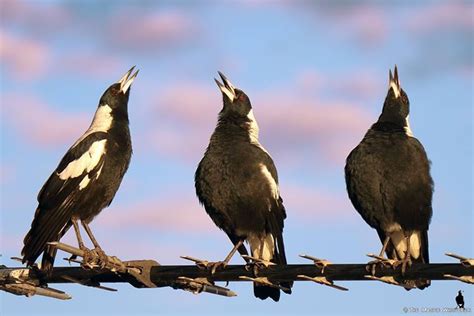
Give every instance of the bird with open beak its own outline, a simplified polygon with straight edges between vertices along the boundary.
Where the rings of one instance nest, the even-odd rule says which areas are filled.
[[[236,251],[245,256],[249,255],[243,242],[248,242],[252,257],[244,257],[257,263],[254,268],[260,264],[286,264],[286,260],[283,239],[283,229],[286,213],[280,194],[277,171],[272,158],[259,141],[259,130],[249,98],[242,90],[236,88],[223,74],[219,72],[222,83],[215,79],[223,97],[223,107],[219,114],[217,124],[204,155],[195,173],[195,184],[197,196],[214,223],[227,234],[234,246],[224,261],[208,264],[214,270],[218,267],[225,267]],[[276,301],[280,299],[280,289],[291,294],[291,282],[274,287],[254,283],[254,293],[256,297],[263,299],[270,297]]]
[[[389,85],[382,111],[377,122],[371,126],[358,146],[353,149],[347,158],[345,169],[345,176],[348,194],[353,205],[362,217],[372,228],[376,229],[383,246],[378,256],[370,255],[378,259],[375,263],[389,264],[393,266],[402,265],[402,273],[404,273],[407,265],[413,263],[429,263],[428,238],[428,229],[432,214],[433,181],[430,174],[430,162],[422,145],[414,136],[409,124],[409,101],[406,93],[401,87],[396,65],[393,73],[389,70]],[[430,280],[399,280],[401,285],[408,289],[415,287],[422,289],[430,285]],[[388,259],[383,257],[385,252]]]
[[[103,262],[107,257],[92,234],[89,224],[104,208],[110,205],[128,168],[132,152],[131,138],[129,129],[128,104],[131,86],[138,74],[138,70],[133,73],[135,67],[132,67],[118,82],[113,84],[103,93],[91,124],[84,134],[74,143],[61,160],[59,164],[43,186],[37,197],[38,204],[31,227],[24,240],[24,246],[22,252],[23,259],[29,266],[33,265],[37,258],[43,253],[40,269],[48,274],[52,269],[57,249],[47,244],[60,240],[72,225],[75,231],[79,246],[85,253],[89,253],[82,240],[78,223],[80,221]]]

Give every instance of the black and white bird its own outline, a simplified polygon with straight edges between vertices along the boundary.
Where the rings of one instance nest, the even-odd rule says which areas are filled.
[[[428,230],[432,214],[433,181],[430,174],[430,162],[422,144],[414,137],[409,125],[409,101],[407,95],[400,85],[397,68],[395,65],[394,76],[389,71],[389,86],[382,112],[377,122],[371,126],[358,146],[354,148],[347,158],[345,169],[345,176],[348,194],[353,205],[362,217],[372,228],[376,229],[383,246],[379,257],[383,257],[384,252],[396,265],[401,264],[403,274],[407,264],[414,262],[429,263],[428,238]],[[408,289],[416,286],[421,289],[430,285],[430,280],[401,280],[402,285]]]
[[[81,238],[78,224],[80,220],[100,257],[105,255],[93,235],[88,225],[101,210],[110,205],[128,168],[132,153],[131,138],[129,128],[128,103],[131,86],[139,71],[132,73],[136,67],[132,67],[118,82],[110,86],[104,93],[100,99],[99,104],[91,124],[84,134],[74,143],[64,156],[55,170],[46,182],[37,196],[38,204],[30,229],[24,239],[24,246],[22,250],[23,262],[31,266],[43,252],[41,270],[48,274],[52,269],[56,252],[56,248],[50,246],[46,243],[57,241],[73,226],[81,249],[88,251]]]
[[[216,263],[225,266],[237,250],[242,255],[248,255],[244,242],[248,242],[252,256],[258,260],[280,264],[286,264],[285,252],[282,233],[286,215],[279,189],[277,170],[270,155],[259,142],[259,128],[255,119],[249,98],[243,91],[235,88],[225,76],[219,72],[222,82],[215,80],[223,95],[223,107],[218,116],[218,122],[209,144],[195,174],[195,185],[198,198],[215,224],[225,232],[235,246],[224,261]],[[254,295],[262,300],[269,297],[278,302],[280,295],[280,289],[268,286],[264,286],[254,283]],[[291,284],[281,284],[287,293],[291,293]]]
[[[460,290],[459,289],[458,294],[455,299],[456,303],[458,308],[464,309],[465,301],[464,303],[464,298],[462,294],[462,291]]]

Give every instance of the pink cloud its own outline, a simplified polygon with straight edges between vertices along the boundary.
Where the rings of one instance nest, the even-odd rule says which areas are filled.
[[[10,94],[2,96],[2,109],[4,123],[22,136],[24,140],[40,146],[52,146],[72,143],[88,126],[89,120],[85,114],[68,114],[56,111],[42,101],[34,97],[15,94]]]
[[[314,219],[320,221],[325,221],[337,219],[350,215],[350,212],[353,208],[346,194],[337,193],[324,190],[325,189],[312,188],[295,185],[289,185],[281,184],[281,192],[284,203],[288,213],[288,217],[296,218],[297,220],[304,221]]]
[[[156,50],[166,50],[179,44],[181,44],[194,37],[198,31],[197,27],[190,17],[178,11],[173,11],[154,13],[144,13],[140,11],[134,11],[130,8],[125,12],[120,13],[113,18],[108,31],[108,40],[116,46],[130,50],[142,52],[147,49]]]
[[[407,25],[408,30],[413,32],[420,33],[430,32],[449,29],[465,29],[472,33],[474,27],[473,10],[474,8],[472,2],[451,1],[449,2],[440,2],[421,10],[416,11],[411,17]]]
[[[38,78],[46,72],[50,59],[50,52],[48,47],[42,43],[32,39],[29,39],[4,32],[0,30],[0,61],[14,78],[22,80],[29,80]]]
[[[314,79],[308,76],[302,87],[299,75],[295,81],[285,85],[285,88],[272,87],[271,90],[250,94],[256,118],[259,123],[262,143],[274,153],[280,153],[289,161],[304,152],[306,158],[314,159],[317,157],[331,163],[341,165],[352,148],[356,145],[370,125],[371,116],[360,104],[342,98],[325,100],[305,86],[322,83],[323,89],[333,90],[339,95],[346,95],[349,100],[355,92],[350,90],[367,90],[360,93],[366,95],[373,91],[372,81],[366,80],[369,84],[367,88],[347,88],[350,82],[359,82],[363,87],[364,79],[349,76],[346,85],[345,81],[329,79]],[[197,162],[201,158],[217,120],[217,115],[222,106],[221,96],[217,88],[213,88],[212,83],[205,85],[197,83],[182,82],[164,89],[154,102],[153,115],[164,121],[148,134],[147,143],[152,144],[161,153],[175,157],[180,157],[187,161]]]
[[[119,58],[95,52],[78,51],[73,54],[69,54],[58,61],[59,69],[71,73],[75,75],[80,74],[89,78],[98,77],[110,78],[110,74],[113,73],[119,72],[124,63]]]
[[[32,33],[40,33],[43,35],[48,35],[60,31],[65,24],[69,23],[72,16],[65,6],[54,3],[14,0],[2,0],[1,8],[2,10],[2,24],[9,25],[18,26],[29,29]]]
[[[142,201],[126,206],[113,206],[95,221],[98,226],[119,229],[125,225],[129,227],[149,228],[156,229],[163,232],[179,232],[184,233],[189,232],[202,234],[209,232],[213,232],[214,225],[211,220],[200,205],[193,191],[179,194],[172,194],[148,200]]]

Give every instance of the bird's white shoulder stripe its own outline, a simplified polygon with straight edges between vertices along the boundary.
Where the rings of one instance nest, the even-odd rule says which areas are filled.
[[[61,180],[65,180],[71,178],[75,178],[81,175],[84,171],[89,172],[96,167],[99,162],[101,158],[105,153],[105,147],[107,140],[103,139],[95,142],[90,146],[89,150],[84,153],[81,157],[69,163],[65,169],[60,173],[58,175]]]
[[[265,164],[261,163],[260,164],[260,169],[262,173],[266,179],[270,187],[271,192],[272,196],[275,200],[278,200],[279,198],[279,189],[275,179],[273,177]]]

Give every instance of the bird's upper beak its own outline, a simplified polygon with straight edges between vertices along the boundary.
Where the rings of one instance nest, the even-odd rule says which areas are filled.
[[[131,75],[133,71],[135,68],[135,66],[133,66],[118,82],[120,85],[120,91],[125,94],[128,90],[136,77],[139,71],[138,69],[133,75]]]
[[[389,89],[392,88],[394,92],[396,98],[398,98],[399,97],[401,93],[400,92],[401,88],[399,79],[398,74],[397,66],[395,64],[394,72],[394,76],[392,76],[392,73],[390,69],[389,72]]]
[[[220,90],[229,98],[232,103],[235,98],[235,89],[231,82],[226,78],[226,76],[219,71],[218,72],[218,73],[221,78],[223,82],[223,84],[219,81],[220,80],[214,79]]]

